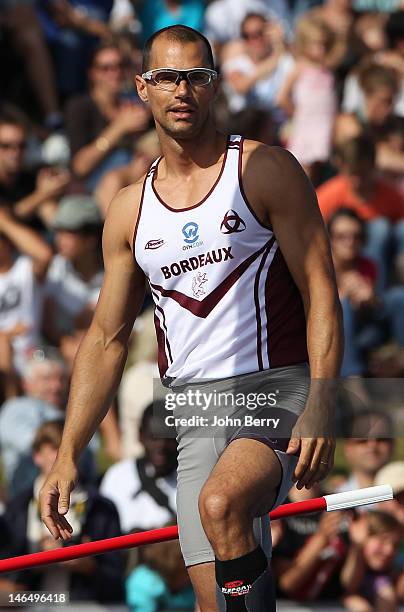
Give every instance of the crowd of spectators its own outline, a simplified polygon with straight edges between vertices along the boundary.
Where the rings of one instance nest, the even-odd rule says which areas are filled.
[[[367,378],[404,376],[404,11],[397,0],[2,0],[0,8],[0,558],[67,545],[53,540],[38,516],[38,492],[51,467],[60,443],[71,373],[76,352],[91,320],[103,278],[101,240],[103,223],[112,197],[122,188],[140,178],[160,152],[150,112],[138,99],[133,76],[140,71],[143,42],[156,30],[179,22],[204,32],[212,44],[221,82],[214,113],[220,130],[288,148],[298,159],[314,185],[329,235],[344,318],[345,347],[342,375],[354,383],[361,403],[370,404],[350,421],[345,441],[339,445],[339,468],[325,482],[308,490],[291,489],[288,502],[332,492],[390,482],[396,499],[355,513],[344,511],[272,522],[273,564],[279,596],[298,602],[336,601],[350,612],[394,612],[404,600],[404,458],[400,439],[395,443],[392,419],[372,403],[363,383]],[[117,397],[80,460],[79,479],[67,517],[74,528],[74,544],[176,523],[176,440],[153,438],[153,379],[159,375],[150,294],[133,329],[128,361]],[[72,601],[119,602],[138,612],[166,609],[194,609],[195,599],[176,541],[124,553],[118,552],[0,576],[0,592],[27,590],[69,591]]]

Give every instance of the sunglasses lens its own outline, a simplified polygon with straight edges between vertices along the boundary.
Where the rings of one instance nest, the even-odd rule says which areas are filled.
[[[159,71],[154,73],[153,77],[156,84],[162,86],[175,86],[179,76],[177,72],[173,71]]]
[[[210,73],[207,72],[203,70],[197,70],[199,71],[190,72],[189,75],[189,79],[192,85],[195,86],[204,86],[209,84],[210,80]]]

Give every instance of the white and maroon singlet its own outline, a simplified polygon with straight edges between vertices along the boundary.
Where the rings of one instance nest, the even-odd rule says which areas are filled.
[[[186,383],[196,378],[217,379],[300,363],[307,361],[306,328],[302,299],[284,260],[272,230],[259,221],[244,193],[241,178],[243,139],[239,136],[230,136],[219,176],[211,191],[198,204],[179,210],[170,207],[158,194],[154,185],[160,159],[153,162],[145,179],[138,219],[134,234],[133,250],[136,260],[148,279],[155,304],[155,321],[158,344],[160,374],[162,378],[176,378]]]

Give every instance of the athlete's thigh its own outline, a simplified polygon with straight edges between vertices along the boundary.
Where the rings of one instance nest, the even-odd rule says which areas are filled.
[[[259,440],[248,438],[235,438],[224,450],[211,473],[204,488],[205,494],[209,492],[222,492],[232,499],[232,506],[236,510],[246,510],[251,517],[261,516],[270,510],[274,504],[277,497],[280,484],[283,476],[281,464],[274,450]]]

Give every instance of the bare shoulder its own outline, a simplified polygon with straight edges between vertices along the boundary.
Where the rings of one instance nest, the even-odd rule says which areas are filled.
[[[311,186],[304,171],[299,163],[293,155],[287,150],[278,146],[271,146],[252,140],[245,140],[243,148],[243,182],[245,189],[251,189],[258,193],[258,199],[263,200],[260,196],[264,195],[266,200],[272,200],[274,195],[278,200],[280,196],[290,194],[297,189],[310,189]]]
[[[141,179],[130,185],[121,189],[111,202],[108,211],[105,222],[104,230],[104,234],[113,233],[120,242],[124,242],[131,246],[131,240],[138,217],[142,200],[143,188],[145,175]]]
[[[258,167],[265,167],[267,170],[272,169],[277,172],[284,168],[300,166],[295,157],[287,150],[279,146],[267,145],[258,141],[246,139],[243,145],[243,165],[248,161],[253,162]]]

